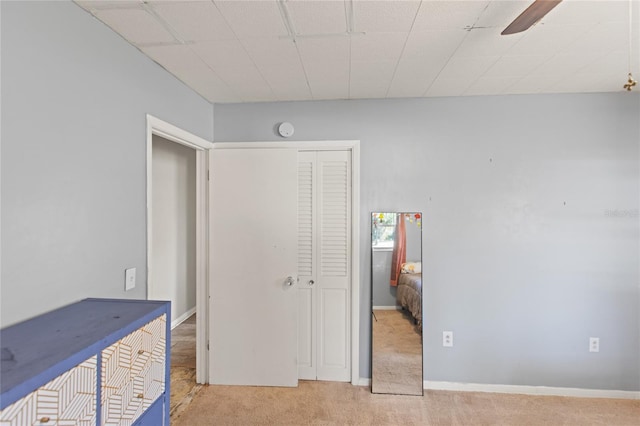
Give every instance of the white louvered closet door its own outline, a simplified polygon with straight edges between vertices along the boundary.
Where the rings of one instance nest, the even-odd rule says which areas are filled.
[[[298,273],[299,277],[298,296],[298,370],[300,379],[313,380],[350,381],[350,315],[351,233],[351,164],[349,151],[318,151],[314,152],[300,152],[298,158]]]

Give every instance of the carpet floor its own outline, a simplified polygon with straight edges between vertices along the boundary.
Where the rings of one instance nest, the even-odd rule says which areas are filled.
[[[188,408],[172,419],[172,426],[212,425],[465,425],[512,425],[516,426],[535,425],[569,425],[638,426],[640,422],[640,400],[597,399],[440,391],[426,391],[424,396],[377,395],[371,393],[368,387],[353,386],[347,383],[301,381],[298,388],[279,388],[224,386],[204,386],[193,399]]]
[[[372,366],[372,392],[377,393],[409,395],[422,395],[423,380],[422,375],[422,341],[420,332],[408,311],[400,310],[375,310],[372,322],[373,335],[372,340],[373,347]]]
[[[172,331],[171,364],[171,426],[246,425],[426,425],[457,425],[464,426],[487,425],[522,426],[555,425],[572,426],[640,426],[640,400],[628,400],[579,398],[440,391],[425,391],[424,396],[405,396],[372,394],[369,387],[353,386],[347,383],[301,381],[298,388],[245,387],[235,386],[203,386],[195,384],[195,315]]]

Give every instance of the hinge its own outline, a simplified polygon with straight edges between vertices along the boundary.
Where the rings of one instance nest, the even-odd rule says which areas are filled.
[[[209,341],[207,341],[207,350],[210,350]]]
[[[207,171],[207,179],[209,182],[210,178],[210,173],[208,169]]]

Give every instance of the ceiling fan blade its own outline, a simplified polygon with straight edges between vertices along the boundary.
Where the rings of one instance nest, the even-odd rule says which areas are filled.
[[[506,35],[518,33],[526,30],[529,28],[541,19],[550,11],[559,4],[563,0],[536,0],[522,13],[506,28],[502,31],[501,35]]]

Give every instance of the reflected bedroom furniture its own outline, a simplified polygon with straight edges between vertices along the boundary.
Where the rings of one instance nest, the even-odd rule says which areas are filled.
[[[86,425],[169,426],[170,302],[134,300],[100,299],[86,299],[0,330],[1,360],[0,405],[0,423],[14,425],[44,425],[67,424]]]
[[[409,311],[409,312],[414,319],[419,330],[422,330],[422,273],[401,273],[399,276],[396,295],[398,305]]]

